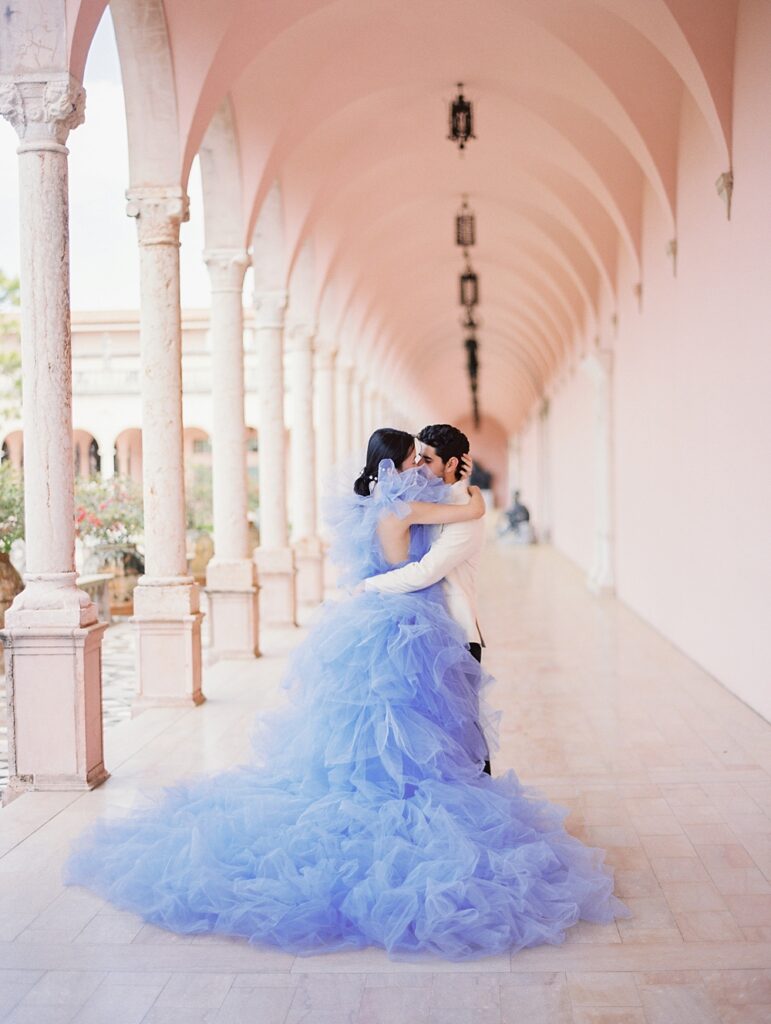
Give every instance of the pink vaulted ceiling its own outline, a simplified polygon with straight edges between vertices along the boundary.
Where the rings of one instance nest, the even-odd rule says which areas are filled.
[[[179,164],[183,183],[212,116],[227,95],[231,98],[242,163],[244,241],[248,241],[264,196],[278,179],[284,203],[287,281],[305,240],[314,240],[317,315],[330,340],[351,339],[394,373],[393,384],[419,381],[431,407],[448,417],[461,417],[468,408],[456,284],[462,260],[451,235],[461,193],[468,193],[477,217],[478,243],[472,257],[481,282],[481,410],[514,430],[579,337],[595,332],[598,308],[614,308],[618,255],[639,269],[643,191],[649,189],[677,237],[676,187],[679,120],[684,91],[699,108],[714,140],[714,165],[704,170],[713,177],[730,167],[732,63],[737,0],[476,0],[281,0],[164,0],[177,94]],[[459,79],[475,104],[477,135],[462,159],[446,137],[447,104]],[[84,39],[101,2],[86,0],[79,5]],[[73,65],[85,49],[73,19]]]

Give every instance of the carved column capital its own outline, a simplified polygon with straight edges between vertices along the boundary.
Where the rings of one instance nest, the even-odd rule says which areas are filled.
[[[208,249],[203,252],[203,259],[209,271],[211,288],[212,292],[242,292],[245,272],[250,262],[250,258],[246,250],[237,248],[229,249]]]
[[[315,331],[313,326],[304,322],[295,322],[287,325],[285,329],[284,342],[285,351],[287,354],[304,353],[312,353],[314,348],[313,344],[315,335]]]
[[[137,218],[139,246],[166,245],[179,246],[179,233],[181,224],[189,219],[189,199],[180,187],[169,186],[130,189],[126,192],[127,204],[126,212],[129,217]]]
[[[0,115],[6,118],[16,130],[20,140],[19,152],[43,149],[66,152],[65,143],[70,131],[83,123],[85,116],[85,91],[81,83],[67,73],[44,75],[25,75],[0,78]]]
[[[288,293],[284,290],[271,290],[267,291],[258,291],[254,293],[255,324],[256,329],[279,329],[283,327],[288,303]]]
[[[333,349],[319,344],[315,351],[315,368],[317,372],[333,372],[335,368],[336,357],[337,352]]]

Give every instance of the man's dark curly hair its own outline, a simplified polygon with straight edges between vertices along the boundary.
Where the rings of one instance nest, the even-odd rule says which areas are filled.
[[[454,456],[460,461],[455,472],[456,480],[460,480],[461,456],[469,452],[470,446],[467,436],[455,427],[447,424],[438,424],[424,427],[417,436],[420,441],[434,448],[439,458],[445,463]]]

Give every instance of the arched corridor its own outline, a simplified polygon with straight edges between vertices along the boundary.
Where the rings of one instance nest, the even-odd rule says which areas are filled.
[[[155,708],[106,732],[106,752],[113,774],[109,784],[89,794],[35,793],[3,809],[0,848],[2,963],[9,978],[0,995],[15,1022],[63,1008],[74,1020],[152,1023],[180,1019],[228,1024],[241,1019],[280,1024],[308,1019],[317,1024],[367,1024],[372,1021],[438,1024],[447,1020],[516,1024],[524,1019],[552,1024],[626,1020],[647,1024],[761,1021],[768,1009],[769,907],[771,900],[771,727],[612,598],[592,598],[574,566],[548,548],[499,548],[489,545],[483,570],[481,613],[487,626],[490,667],[498,679],[491,703],[502,708],[501,747],[492,760],[497,773],[513,766],[525,784],[536,786],[568,809],[571,831],[607,849],[621,894],[634,916],[607,926],[580,925],[570,930],[566,944],[466,964],[390,962],[380,949],[300,959],[223,938],[170,936],[80,890],[62,890],[59,871],[71,838],[99,813],[121,813],[145,790],[203,770],[222,770],[247,756],[252,719],[258,710],[281,705],[280,675],[288,652],[304,632],[267,628],[260,662],[223,661],[205,671],[206,710]]]
[[[2,275],[19,276],[20,309],[0,309],[0,358],[21,359],[21,386],[0,380],[1,565],[8,776],[0,826],[11,835],[6,871],[14,877],[25,855],[49,880],[66,837],[103,808],[128,804],[141,784],[236,758],[258,705],[273,699],[285,652],[300,638],[331,580],[324,498],[360,474],[372,429],[387,424],[414,434],[426,423],[457,423],[466,432],[491,506],[483,614],[486,664],[499,678],[495,698],[505,709],[501,770],[507,764],[571,808],[570,828],[609,850],[636,916],[600,935],[577,929],[565,951],[538,951],[512,963],[626,975],[618,988],[559,979],[552,1018],[609,1024],[596,1009],[628,1007],[632,1024],[669,1024],[671,1007],[683,1004],[682,1018],[735,1024],[725,972],[768,966],[771,939],[771,591],[768,247],[771,238],[771,4],[767,0],[48,0],[7,6],[0,49],[0,186],[9,155],[19,170],[10,190],[0,187],[0,214],[19,243]],[[137,717],[105,731],[103,614],[77,574],[78,489],[128,487],[117,533],[142,572],[132,579],[133,713]],[[112,935],[141,969],[153,932],[133,933],[126,919],[92,922],[87,900],[42,885],[40,919],[12,894],[8,955]],[[497,514],[518,490],[529,510],[537,547],[509,547],[494,538]],[[99,216],[99,195],[118,197],[132,223],[130,258],[125,235]],[[85,93],[105,74],[113,103],[122,99],[126,120],[97,103],[92,121]],[[91,275],[101,308],[71,310],[72,281]],[[10,570],[10,525],[25,521],[23,586]],[[125,125],[125,167],[118,172],[105,125]],[[134,309],[113,301],[130,259]],[[352,982],[363,1021],[384,1016]],[[276,1017],[297,1024],[302,1017],[276,997]],[[219,1005],[224,1020],[237,999],[226,985]],[[18,212],[7,215],[3,191],[18,192]]]

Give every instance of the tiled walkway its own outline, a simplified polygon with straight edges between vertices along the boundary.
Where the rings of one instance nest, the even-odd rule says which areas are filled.
[[[81,890],[63,889],[58,878],[69,842],[96,814],[130,807],[138,791],[199,770],[215,770],[244,758],[254,712],[280,702],[278,683],[284,656],[299,634],[269,633],[262,661],[222,663],[207,671],[208,702],[197,710],[154,710],[106,731],[110,782],[92,794],[31,794],[0,811],[0,1021],[17,1024],[435,1024],[768,1024],[771,1007],[771,728],[616,602],[591,598],[577,572],[551,551],[489,548],[485,563],[483,612],[489,646],[485,661],[499,680],[493,699],[504,711],[501,748],[493,767],[515,767],[522,778],[570,808],[569,829],[606,850],[617,872],[618,891],[632,911],[632,918],[607,927],[577,926],[563,947],[545,947],[463,965],[440,962],[392,963],[378,950],[301,959],[222,938],[181,938],[148,926]]]

